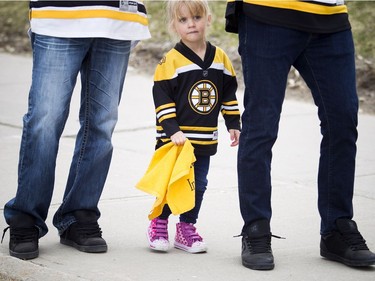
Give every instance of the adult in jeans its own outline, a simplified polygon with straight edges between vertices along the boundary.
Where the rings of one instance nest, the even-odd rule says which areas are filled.
[[[268,270],[274,268],[274,260],[271,248],[271,168],[272,148],[277,138],[280,116],[289,71],[292,65],[298,70],[310,89],[315,103],[318,108],[322,136],[318,177],[318,207],[321,219],[321,233],[320,253],[323,257],[343,263],[350,266],[369,266],[375,264],[375,254],[370,252],[353,219],[353,193],[356,151],[358,102],[356,91],[354,47],[347,9],[342,0],[296,1],[228,1],[226,15],[227,20],[226,31],[239,33],[239,52],[241,56],[245,83],[244,112],[242,118],[243,126],[239,144],[238,159],[239,192],[240,208],[244,223],[242,234],[242,264],[248,268]]]
[[[31,31],[31,39],[33,54],[32,84],[30,89],[28,111],[24,118],[23,132],[20,150],[18,173],[18,187],[16,196],[5,205],[4,215],[10,229],[9,251],[11,256],[23,259],[32,259],[38,256],[38,240],[49,231],[45,223],[54,187],[56,158],[58,151],[59,141],[68,117],[71,98],[78,74],[80,74],[82,85],[79,118],[80,124],[73,157],[62,203],[53,217],[53,224],[58,229],[61,243],[85,252],[107,252],[107,245],[97,221],[100,216],[98,204],[106,179],[110,164],[113,149],[111,139],[118,117],[118,110],[132,42],[150,37],[146,10],[143,4],[139,1],[30,1]]]

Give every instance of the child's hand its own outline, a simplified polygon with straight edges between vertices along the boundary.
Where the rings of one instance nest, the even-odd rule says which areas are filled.
[[[182,131],[179,131],[177,132],[170,137],[171,140],[174,144],[179,146],[184,144],[186,140],[186,138]]]
[[[237,146],[239,143],[240,131],[235,129],[231,129],[229,130],[230,136],[230,138],[232,142],[231,143],[231,147]]]

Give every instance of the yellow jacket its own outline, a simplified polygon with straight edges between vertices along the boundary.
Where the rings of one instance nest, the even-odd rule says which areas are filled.
[[[156,196],[156,200],[149,215],[148,216],[150,220],[159,216],[162,212],[164,205],[168,203],[173,215],[184,213],[192,209],[195,205],[195,195],[194,168],[193,164],[196,160],[194,153],[194,148],[188,139],[183,146],[176,146],[171,142],[166,144],[155,151],[148,168],[145,174],[142,178],[136,185],[137,188],[150,194]]]

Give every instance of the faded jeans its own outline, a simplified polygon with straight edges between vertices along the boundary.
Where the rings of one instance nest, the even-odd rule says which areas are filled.
[[[79,115],[80,128],[76,138],[74,153],[62,202],[53,219],[53,223],[60,233],[69,227],[75,220],[72,214],[73,211],[82,209],[95,211],[99,218],[98,203],[105,183],[111,160],[113,148],[111,139],[118,117],[118,109],[128,64],[131,42],[101,38],[60,38],[31,34],[33,54],[32,84],[29,94],[28,111],[23,120],[24,124],[20,149],[18,172],[18,187],[16,196],[7,203],[4,210],[4,215],[8,224],[13,216],[22,213],[28,214],[36,218],[36,225],[40,231],[40,237],[44,236],[48,230],[45,222],[54,189],[56,160],[59,146],[59,141],[69,114],[69,108],[73,90],[76,84],[78,74],[80,74],[82,85]]]

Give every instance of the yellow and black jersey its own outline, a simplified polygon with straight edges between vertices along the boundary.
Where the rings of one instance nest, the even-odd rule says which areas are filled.
[[[330,33],[342,31],[351,28],[349,21],[347,8],[343,0],[312,0],[308,1],[290,0],[286,1],[276,0],[228,0],[226,14],[226,31],[238,33],[238,16],[240,12],[256,20],[268,24],[280,26],[312,33]]]
[[[146,8],[141,1],[71,1],[56,1],[30,0],[30,23],[31,31],[38,34],[57,37],[70,38],[96,38],[100,37],[121,40],[128,40],[135,41],[150,38]]]
[[[175,133],[181,130],[194,146],[196,155],[212,155],[216,153],[218,141],[218,118],[220,111],[224,118],[227,129],[240,129],[240,114],[236,97],[237,83],[235,72],[230,60],[223,50],[212,45],[208,41],[204,61],[184,44],[181,42],[176,44],[174,48],[167,53],[157,66],[154,77],[153,95],[156,112],[157,141],[156,149],[170,141],[169,137]]]

